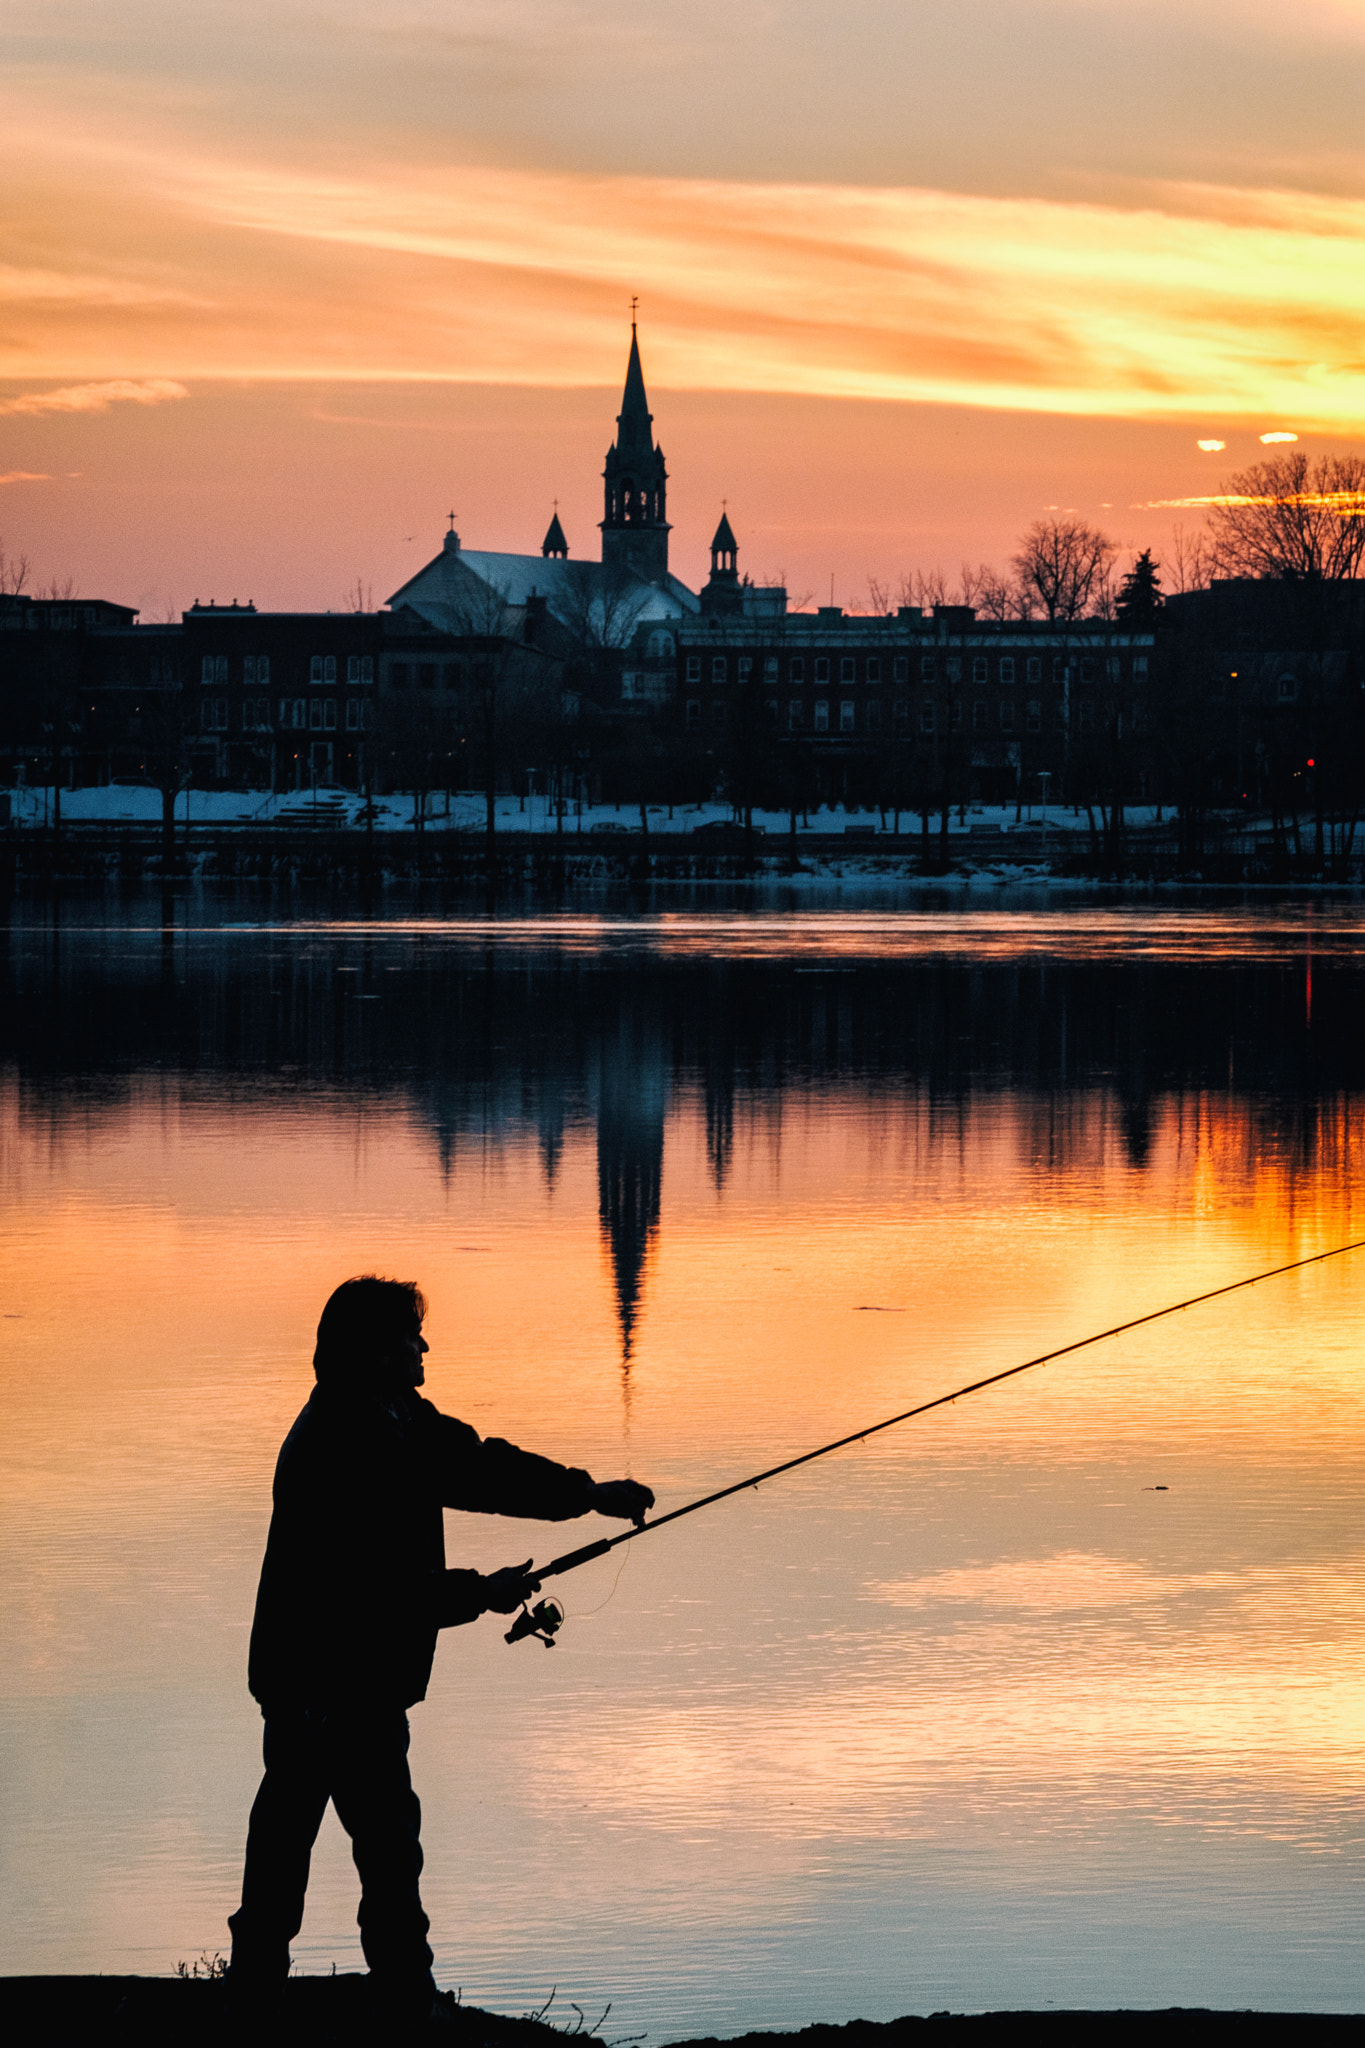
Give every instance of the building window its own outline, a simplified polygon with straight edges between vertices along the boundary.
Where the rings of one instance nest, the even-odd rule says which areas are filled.
[[[814,704],[814,711],[813,728],[818,733],[827,733],[829,729],[829,703],[827,699],[817,699]]]
[[[201,683],[206,686],[225,685],[228,680],[228,661],[226,656],[205,655],[202,659],[201,670]]]
[[[347,684],[359,685],[373,682],[373,656],[352,655],[347,657]]]
[[[880,700],[872,699],[867,702],[865,710],[865,727],[869,733],[880,732],[882,724],[882,705]]]
[[[326,655],[324,659],[324,681],[329,684],[335,684],[337,677],[337,659],[335,655]]]
[[[972,679],[974,683],[979,685],[987,683],[988,678],[988,664],[986,655],[978,654],[973,657],[973,668]]]
[[[935,679],[937,672],[936,657],[933,653],[924,653],[921,658],[921,676],[924,681],[931,681]]]
[[[972,713],[972,727],[974,732],[986,732],[988,719],[988,705],[986,700],[977,699],[973,702]]]
[[[713,684],[724,684],[727,677],[727,670],[726,657],[722,655],[715,655],[712,659],[711,675]]]
[[[961,657],[950,655],[946,661],[946,674],[949,685],[959,684],[962,679],[963,666]]]
[[[737,674],[738,680],[741,684],[748,679],[752,671],[752,657],[740,655],[737,660]]]
[[[788,729],[792,731],[800,731],[803,721],[803,704],[801,698],[790,698],[788,704]]]
[[[1095,660],[1093,655],[1083,655],[1080,660],[1080,680],[1082,684],[1093,684],[1095,680]]]
[[[765,682],[773,686],[777,683],[779,672],[779,664],[777,655],[770,655],[765,658],[764,667]]]
[[[323,656],[314,654],[310,659],[310,683],[319,684],[323,681]]]
[[[215,722],[217,730],[227,732],[229,724],[229,700],[225,697],[219,697],[214,700],[215,708]]]
[[[1135,653],[1132,658],[1132,669],[1134,680],[1141,678],[1145,680],[1148,674],[1149,660],[1147,653]]]
[[[778,700],[768,698],[765,702],[765,718],[767,726],[775,731],[779,727],[780,710]]]
[[[335,730],[337,725],[337,709],[336,700],[328,698],[324,703],[324,729],[330,731]]]
[[[799,683],[804,681],[804,657],[796,656],[790,659],[789,666],[789,681],[793,683]]]
[[[390,682],[392,687],[396,689],[404,689],[408,687],[410,679],[409,664],[404,661],[393,661],[390,665]]]
[[[323,725],[322,700],[318,698],[312,698],[309,704],[309,730],[321,730]]]
[[[920,730],[923,735],[932,736],[936,729],[936,711],[934,701],[930,699],[926,699],[921,702],[920,713]]]
[[[1031,700],[1027,701],[1026,716],[1026,729],[1029,734],[1036,734],[1041,733],[1042,727],[1042,710],[1040,700]]]
[[[1106,667],[1108,679],[1111,683],[1118,683],[1121,678],[1122,666],[1120,657],[1116,655],[1111,655],[1106,658]]]
[[[880,684],[881,679],[881,664],[879,656],[871,655],[866,658],[866,682],[870,685]]]
[[[840,671],[840,679],[842,683],[849,684],[856,680],[856,663],[854,657],[845,656],[841,658]]]
[[[418,663],[417,674],[418,686],[424,689],[434,689],[436,681],[436,664],[432,662]]]
[[[352,698],[346,701],[346,731],[353,732],[359,730],[359,715],[361,708],[360,700]]]
[[[1000,730],[1007,732],[1013,731],[1015,722],[1015,707],[1012,700],[1005,699],[1000,702],[999,713]]]
[[[686,679],[688,683],[699,683],[701,679],[701,655],[694,654],[687,657],[686,666]]]
[[[840,702],[840,733],[852,733],[855,729],[855,708],[854,701],[845,699]]]
[[[1042,662],[1040,656],[1029,656],[1026,665],[1027,672],[1026,679],[1030,685],[1040,684],[1042,679]]]
[[[903,683],[909,680],[909,660],[907,655],[896,655],[894,659],[894,679],[896,683]]]
[[[1068,671],[1068,660],[1064,654],[1057,653],[1053,655],[1052,672],[1053,683],[1064,684],[1067,679]]]
[[[243,681],[248,686],[268,686],[270,679],[270,659],[268,655],[248,655],[244,658],[243,669]]]
[[[210,698],[203,698],[201,702],[200,710],[201,730],[207,732],[213,731],[215,722],[214,713],[214,701]]]
[[[695,732],[701,730],[702,716],[702,709],[700,701],[696,699],[688,699],[686,705],[686,729],[690,732]]]
[[[1068,725],[1068,711],[1065,699],[1058,699],[1054,706],[1054,730],[1060,734],[1066,732]]]
[[[999,667],[999,682],[1005,686],[1013,686],[1015,679],[1015,661],[1013,656],[1005,655],[1000,658]]]
[[[671,657],[674,652],[674,643],[672,635],[666,631],[656,631],[651,634],[648,643],[648,658],[658,661]]]
[[[719,732],[725,729],[727,721],[727,706],[723,700],[717,700],[712,702],[711,713],[712,730]]]
[[[894,702],[894,724],[895,730],[899,735],[908,732],[909,716],[909,704],[906,698],[897,698]]]
[[[1283,675],[1278,679],[1277,688],[1277,699],[1282,702],[1288,702],[1296,700],[1298,696],[1298,685],[1297,678],[1291,675]]]
[[[828,683],[830,674],[830,666],[828,657],[817,657],[814,666],[814,679],[817,685]]]

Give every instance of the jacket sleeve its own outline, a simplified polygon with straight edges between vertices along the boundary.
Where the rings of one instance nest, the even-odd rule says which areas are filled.
[[[482,1596],[483,1575],[474,1570],[446,1569],[436,1574],[432,1619],[437,1628],[462,1625],[472,1622],[485,1612]]]
[[[441,1500],[444,1507],[473,1512],[551,1521],[569,1520],[590,1510],[593,1481],[586,1470],[567,1467],[497,1438],[481,1439],[470,1426],[423,1403],[429,1414],[430,1445],[435,1461]]]

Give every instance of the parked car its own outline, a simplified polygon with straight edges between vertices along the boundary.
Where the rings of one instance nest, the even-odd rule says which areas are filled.
[[[720,844],[743,844],[747,836],[744,826],[733,820],[712,820],[693,826],[690,836],[704,838]],[[753,830],[754,836],[763,836],[765,829],[762,825],[754,825]]]
[[[633,828],[621,823],[612,821],[594,823],[590,828],[591,834],[621,834],[631,832]]]

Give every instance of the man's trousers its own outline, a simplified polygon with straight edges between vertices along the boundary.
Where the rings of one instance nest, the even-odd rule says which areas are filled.
[[[408,1765],[409,1727],[403,1710],[352,1709],[267,1711],[264,1732],[265,1773],[250,1814],[241,1907],[228,1921],[234,1938],[230,1973],[238,1990],[267,1992],[285,1982],[290,1966],[289,1945],[302,1924],[311,1853],[329,1798],[349,1836],[362,1893],[358,1916],[362,1948],[377,1990],[398,2005],[418,2008],[433,1992],[427,1918],[420,1900],[420,1804],[412,1788]]]

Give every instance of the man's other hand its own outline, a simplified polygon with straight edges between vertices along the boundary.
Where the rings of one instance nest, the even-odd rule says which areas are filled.
[[[590,1501],[591,1508],[604,1515],[629,1520],[639,1526],[656,1499],[651,1488],[627,1478],[615,1481],[596,1483]]]
[[[540,1580],[530,1575],[531,1559],[520,1567],[508,1567],[484,1576],[481,1591],[485,1611],[512,1613],[540,1590]]]

